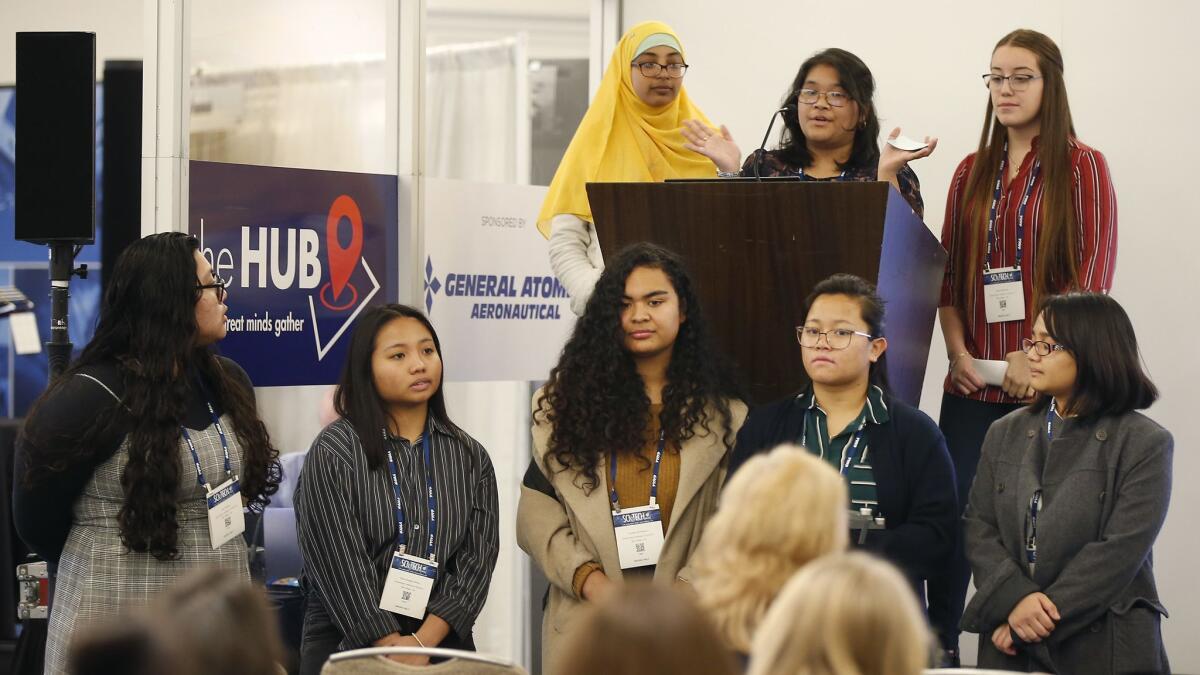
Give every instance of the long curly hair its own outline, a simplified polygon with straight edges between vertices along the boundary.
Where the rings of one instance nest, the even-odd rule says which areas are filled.
[[[135,552],[148,552],[162,561],[178,558],[176,500],[181,480],[180,435],[192,382],[198,377],[233,420],[233,429],[244,451],[240,488],[251,509],[260,510],[277,490],[280,479],[279,455],[257,413],[253,394],[222,368],[211,349],[196,344],[197,326],[194,307],[198,299],[195,253],[199,248],[195,238],[183,233],[157,233],[133,243],[119,256],[109,279],[94,337],[71,366],[51,383],[38,402],[45,399],[77,373],[98,363],[117,363],[125,393],[112,415],[100,416],[78,438],[28,438],[29,445],[71,448],[52,462],[30,455],[27,481],[49,480],[72,464],[91,458],[98,438],[124,434],[128,442],[128,460],[121,478],[125,500],[117,516],[123,545]]]
[[[682,443],[695,435],[698,426],[707,433],[714,432],[712,410],[720,419],[725,445],[733,446],[732,417],[728,399],[743,399],[726,359],[712,345],[707,324],[691,280],[681,259],[675,253],[654,244],[642,243],[629,246],[613,258],[603,272],[538,401],[535,420],[553,425],[548,450],[561,466],[579,472],[582,488],[589,491],[601,484],[596,468],[606,452],[633,454],[645,443],[645,433],[650,421],[650,401],[632,355],[625,349],[620,321],[627,277],[638,267],[663,270],[673,286],[686,320],[680,326],[667,370],[659,423],[668,441]]]

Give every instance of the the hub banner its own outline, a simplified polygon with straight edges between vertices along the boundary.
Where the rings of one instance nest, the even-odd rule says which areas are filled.
[[[381,304],[397,297],[397,178],[392,176],[191,161],[190,166],[189,231],[200,239],[202,252],[228,287],[227,337],[218,345],[221,352],[244,367],[257,387],[335,383],[343,363],[354,319],[369,305]]]
[[[536,228],[536,219],[547,188],[425,179],[425,250],[422,301],[442,341],[447,381],[545,380],[574,324],[567,293],[549,267],[547,243]]]

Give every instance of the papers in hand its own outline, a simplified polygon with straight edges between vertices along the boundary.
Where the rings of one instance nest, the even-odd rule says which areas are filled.
[[[921,150],[927,147],[929,144],[912,139],[902,135],[892,139],[888,139],[888,144],[900,150],[912,152]]]
[[[982,360],[978,359],[973,362],[976,371],[983,379],[987,385],[998,386],[1002,386],[1008,365],[1007,361],[1001,360]]]

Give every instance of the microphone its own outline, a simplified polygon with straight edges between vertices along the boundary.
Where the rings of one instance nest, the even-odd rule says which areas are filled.
[[[755,158],[753,166],[755,180],[761,181],[760,169],[762,158],[765,153],[765,146],[769,138],[774,122],[779,115],[795,108],[795,104],[788,104],[776,110],[773,113],[759,148],[755,152]]]

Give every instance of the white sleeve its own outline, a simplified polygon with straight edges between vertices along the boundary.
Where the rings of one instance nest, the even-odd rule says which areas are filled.
[[[577,315],[582,315],[595,285],[604,267],[602,254],[591,223],[570,214],[560,214],[552,217],[549,244],[549,259],[554,273],[570,295],[572,311]]]

